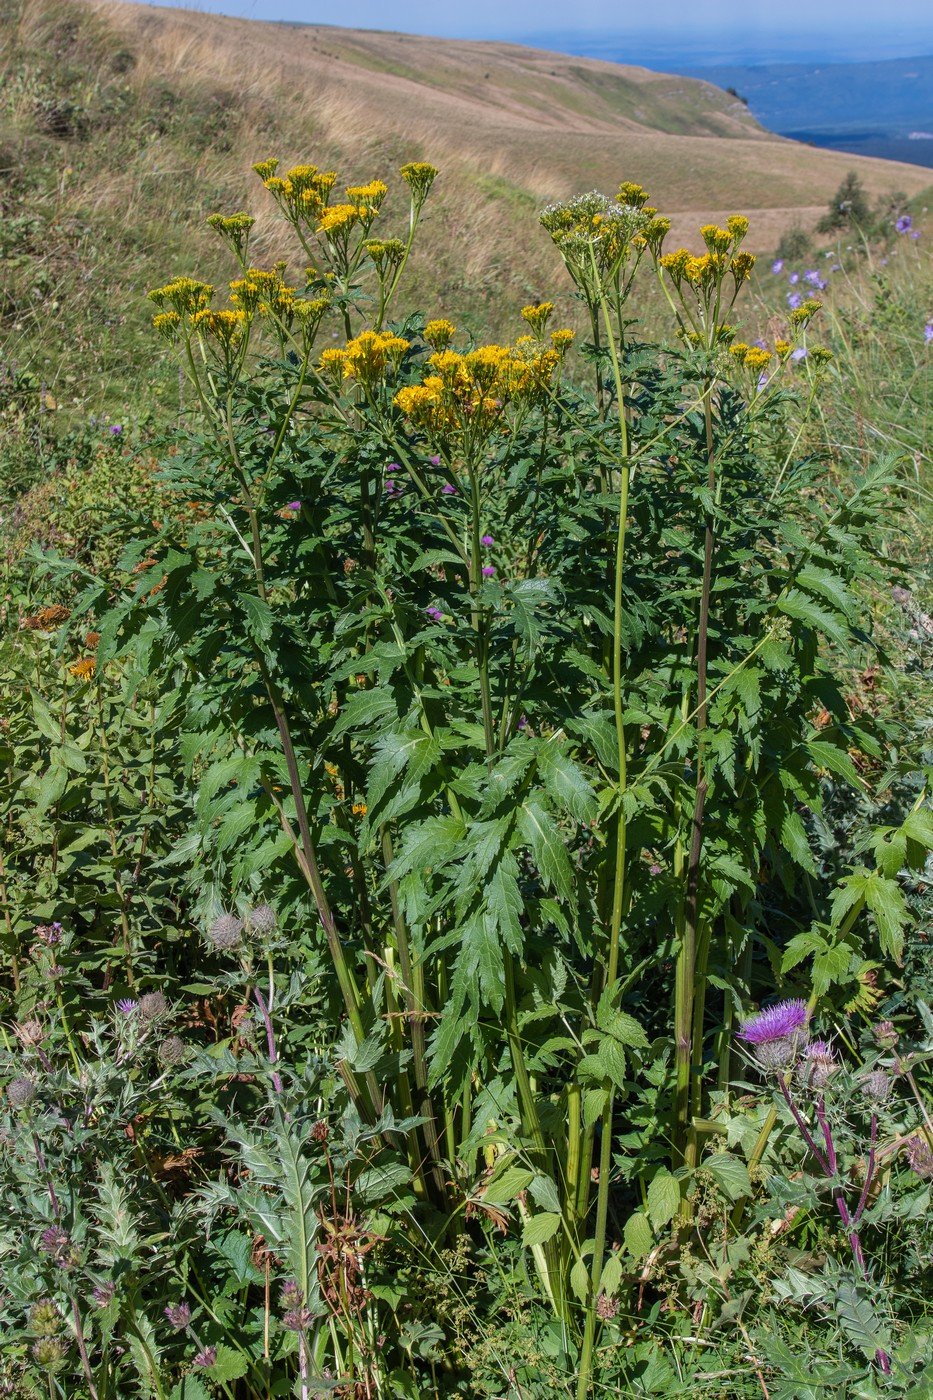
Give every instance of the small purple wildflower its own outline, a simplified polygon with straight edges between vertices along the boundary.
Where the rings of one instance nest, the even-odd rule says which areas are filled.
[[[198,1353],[194,1359],[193,1365],[198,1368],[206,1369],[215,1366],[217,1359],[217,1350],[216,1346],[208,1346]]]
[[[918,229],[912,229],[909,234],[910,238],[915,241],[921,237],[921,231]]]
[[[439,622],[443,620],[443,613],[438,607],[428,607],[426,610],[426,615],[434,621]]]
[[[441,456],[436,454],[430,457],[429,460],[430,463],[435,466],[439,466],[441,462]]]
[[[927,344],[933,342],[933,319],[932,321],[927,322],[924,328],[924,342]]]
[[[809,1017],[806,1002],[800,998],[779,1002],[763,1010],[742,1023],[737,1036],[750,1044],[757,1045],[776,1040],[783,1040],[805,1031]]]
[[[818,285],[820,281],[820,275],[818,271],[814,269],[806,271],[803,275],[804,281],[805,281],[813,285]]]
[[[801,294],[793,292],[788,294],[786,299],[788,306],[792,309],[798,309],[802,304],[803,299]]]
[[[484,534],[481,538],[481,543],[486,547],[491,547],[495,542],[493,537],[488,534]]]
[[[399,463],[392,462],[386,465],[385,470],[388,473],[393,473],[399,471],[401,468]]]
[[[113,1283],[108,1280],[103,1283],[96,1285],[92,1291],[92,1299],[96,1307],[100,1308],[104,1308],[110,1303],[114,1296],[115,1292],[115,1287]]]
[[[130,1015],[138,1010],[139,1002],[131,998],[124,998],[117,1001],[116,1006],[117,1010],[123,1015]]]
[[[771,271],[775,275],[779,275],[783,270],[785,264],[783,259],[778,259],[773,262]]]
[[[769,376],[762,372],[759,376],[757,383],[757,388],[760,393],[766,387],[769,382]]]
[[[482,572],[483,577],[488,578],[495,576],[496,570],[494,566],[488,565],[483,567]]]
[[[517,727],[519,731],[525,731],[528,727],[528,720],[526,715],[522,714],[518,720]]]
[[[895,228],[898,234],[902,234],[908,232],[912,227],[912,217],[908,214],[903,214],[895,221]]]
[[[457,494],[456,487],[449,483],[445,483],[441,489],[443,495],[450,495]]]
[[[45,1229],[40,1236],[40,1248],[62,1268],[68,1269],[74,1261],[73,1252],[69,1235],[61,1226],[55,1225]]]
[[[799,362],[807,357],[807,352],[805,348],[801,347],[795,348],[790,355],[790,359],[795,362]]]
[[[109,429],[110,433],[113,435],[118,435],[122,433],[123,429],[122,424],[112,424]]]
[[[295,1279],[288,1279],[283,1282],[281,1292],[281,1304],[286,1308],[302,1306],[303,1301],[303,1292]]]
[[[767,349],[767,342],[760,338],[758,338],[752,343],[757,347],[763,349]]]
[[[164,1308],[164,1314],[171,1326],[177,1330],[186,1329],[191,1320],[191,1308],[185,1301],[177,1304],[169,1305]]]
[[[295,500],[287,503],[286,509],[295,512],[300,511],[302,504],[300,500]]]
[[[798,273],[794,272],[789,275],[788,280],[789,284],[792,286],[796,285],[799,282],[800,278]]]

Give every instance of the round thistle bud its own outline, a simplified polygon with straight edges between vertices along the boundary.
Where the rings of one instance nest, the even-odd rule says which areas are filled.
[[[42,1251],[57,1261],[62,1261],[68,1258],[71,1251],[71,1242],[67,1231],[57,1224],[44,1229],[40,1236],[40,1246]]]
[[[890,1098],[893,1090],[893,1081],[890,1075],[882,1070],[875,1070],[866,1075],[861,1082],[861,1091],[866,1098],[875,1103],[884,1103]]]
[[[899,1036],[894,1024],[889,1020],[878,1022],[871,1030],[877,1044],[881,1047],[892,1049],[898,1044]]]
[[[36,1018],[30,1018],[15,1026],[15,1031],[21,1043],[25,1046],[31,1047],[40,1044],[44,1037],[44,1033],[41,1023]]]
[[[214,921],[208,929],[208,938],[217,949],[225,951],[232,951],[239,947],[242,940],[243,920],[232,914],[224,914]]]
[[[315,1122],[310,1131],[310,1135],[313,1141],[321,1143],[327,1143],[330,1133],[329,1126],[326,1120],[321,1119]]]
[[[138,1013],[141,1019],[148,1021],[154,1021],[163,1017],[169,1013],[170,1007],[168,1000],[162,992],[157,991],[145,994],[139,999]]]
[[[24,1076],[20,1076],[11,1081],[6,1088],[7,1097],[11,1107],[18,1110],[28,1106],[35,1097],[36,1087],[33,1080]]]
[[[599,1318],[604,1321],[612,1320],[617,1314],[619,1310],[619,1305],[617,1301],[605,1293],[601,1293],[598,1297],[596,1303],[596,1313]]]
[[[115,1286],[109,1280],[95,1286],[92,1291],[92,1300],[97,1308],[103,1309],[108,1306],[113,1299],[115,1294]]]
[[[56,1371],[62,1366],[67,1352],[67,1345],[60,1337],[44,1337],[33,1343],[31,1350],[32,1357],[37,1365],[48,1371]]]
[[[162,1064],[168,1067],[174,1066],[183,1062],[187,1054],[187,1048],[183,1039],[178,1036],[169,1036],[162,1041],[158,1049],[158,1057]]]
[[[187,1328],[191,1318],[191,1308],[185,1301],[165,1307],[164,1314],[171,1326],[176,1330],[183,1330]]]
[[[284,1308],[289,1309],[300,1307],[303,1303],[303,1292],[295,1279],[288,1279],[283,1283],[281,1291],[281,1303]]]
[[[283,1315],[281,1324],[288,1330],[297,1333],[305,1332],[313,1320],[313,1315],[310,1309],[303,1307],[299,1307],[290,1310]]]
[[[835,1060],[831,1046],[826,1041],[814,1041],[805,1047],[802,1057],[797,1066],[796,1078],[802,1086],[822,1089],[839,1067]]]
[[[920,1177],[928,1180],[933,1178],[933,1149],[927,1139],[920,1133],[916,1133],[907,1142],[907,1154],[909,1163],[913,1171]]]
[[[761,1068],[767,1071],[777,1072],[789,1069],[794,1065],[797,1055],[797,1043],[793,1037],[768,1040],[751,1046],[751,1053]]]
[[[55,1304],[51,1299],[46,1298],[40,1300],[33,1305],[29,1313],[29,1327],[38,1337],[47,1337],[57,1334],[61,1325],[61,1316]]]
[[[274,910],[267,903],[263,903],[250,910],[247,919],[249,927],[256,933],[262,935],[269,935],[275,930],[277,922]]]
[[[217,1348],[214,1346],[208,1346],[198,1353],[194,1359],[193,1365],[198,1368],[203,1369],[209,1368],[215,1365],[217,1360]]]

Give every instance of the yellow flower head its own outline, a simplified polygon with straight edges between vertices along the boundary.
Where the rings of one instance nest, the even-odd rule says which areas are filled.
[[[553,348],[561,355],[565,354],[575,339],[575,333],[572,329],[564,328],[551,332],[550,338]]]
[[[366,330],[348,342],[345,348],[344,376],[357,378],[364,383],[372,383],[384,377],[388,368],[396,368],[411,343],[395,334]]]
[[[807,325],[812,318],[822,307],[822,303],[815,299],[808,299],[802,303],[800,307],[793,309],[790,313],[790,319],[796,325],[803,326]]]
[[[550,302],[543,302],[522,307],[520,314],[537,337],[543,337],[549,319],[554,309],[554,304]]]
[[[639,184],[632,182],[624,182],[620,184],[617,196],[619,203],[633,206],[640,209],[644,208],[649,198],[648,192]]]
[[[739,252],[732,258],[730,267],[737,286],[749,278],[756,261],[755,255],[746,252]]]
[[[426,325],[424,331],[424,339],[437,352],[445,351],[456,333],[456,327],[447,319],[440,318],[429,321]]]
[[[317,229],[325,234],[342,235],[348,233],[351,228],[365,217],[361,206],[343,203],[327,207],[321,214]]]
[[[775,352],[781,359],[785,359],[791,352],[792,348],[791,342],[783,339],[777,339],[775,342]]]
[[[400,170],[401,177],[409,187],[413,204],[419,209],[426,199],[438,174],[437,168],[427,162],[411,162],[402,166]]]
[[[741,342],[735,342],[730,348],[729,353],[740,360],[744,360],[744,357],[750,348],[747,343]]]
[[[181,316],[190,315],[208,307],[214,291],[213,286],[188,277],[177,277],[163,287],[154,289],[148,293],[148,298],[161,308],[167,305]]]
[[[367,184],[349,187],[346,188],[346,193],[349,200],[357,204],[362,203],[375,209],[379,208],[388,192],[387,186],[381,180],[374,180]]]
[[[153,319],[153,325],[158,332],[164,336],[171,342],[176,341],[181,325],[181,318],[178,312],[174,310],[157,314]]]
[[[240,309],[215,311],[208,308],[198,311],[191,319],[192,326],[200,333],[205,334],[217,341],[223,351],[228,352],[239,346],[247,323],[246,313]]]
[[[333,347],[326,349],[321,353],[319,361],[319,368],[321,372],[337,379],[343,378],[346,362],[346,351],[340,348]]]
[[[278,159],[274,158],[269,159],[256,163],[252,167],[255,172],[264,183],[274,176],[277,170],[279,163]]]
[[[96,669],[96,661],[94,657],[87,657],[78,660],[70,664],[68,668],[70,674],[80,681],[88,681],[94,676]]]
[[[724,253],[729,251],[732,245],[733,237],[728,229],[723,229],[714,224],[708,224],[701,227],[700,232],[709,253]]]
[[[391,276],[400,265],[404,257],[405,247],[401,240],[397,239],[378,240],[370,239],[365,242],[363,246],[375,266],[380,279]]]
[[[771,352],[766,349],[756,346],[746,348],[743,358],[744,365],[753,371],[761,371],[766,368],[772,358]]]
[[[352,805],[352,814],[355,816],[365,816],[367,812],[367,805],[362,802],[357,802]]]
[[[403,414],[415,423],[425,422],[431,415],[431,411],[438,402],[438,395],[432,388],[426,385],[415,385],[398,390],[393,401]]]
[[[727,220],[727,229],[736,244],[740,243],[748,233],[749,225],[749,220],[746,216],[736,215],[731,215]]]
[[[662,255],[660,259],[660,266],[669,273],[672,279],[679,284],[685,276],[687,265],[691,259],[691,255],[688,249],[681,248],[674,252]]]
[[[245,213],[238,213],[227,216],[218,213],[210,215],[206,220],[207,224],[231,246],[237,256],[245,256],[250,232],[255,222],[253,217]]]

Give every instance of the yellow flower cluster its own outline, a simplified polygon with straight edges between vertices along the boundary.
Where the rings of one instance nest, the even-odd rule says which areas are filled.
[[[229,244],[238,258],[245,257],[250,232],[255,222],[252,216],[242,212],[227,216],[218,213],[210,215],[206,220],[207,224]]]
[[[429,371],[420,384],[401,388],[395,396],[394,403],[415,425],[434,435],[460,432],[475,437],[489,432],[498,425],[507,406],[512,403],[530,404],[546,394],[573,335],[573,331],[556,331],[551,335],[552,345],[545,348],[532,335],[521,337],[513,346],[487,345],[462,353],[446,348],[436,350],[427,361]]]
[[[765,368],[772,358],[772,353],[765,348],[758,346],[751,346],[743,342],[737,342],[730,346],[730,354],[745,366],[755,371],[760,371]],[[782,355],[779,347],[782,342],[778,342],[777,354]]]
[[[214,290],[212,285],[187,277],[177,277],[162,287],[151,290],[147,295],[160,309],[167,306],[179,316],[189,316],[209,306]]]
[[[812,298],[804,301],[801,305],[790,312],[790,320],[797,326],[806,326],[817,312],[823,307],[821,302]]]
[[[215,310],[206,308],[194,314],[191,320],[192,328],[199,333],[208,335],[217,343],[226,358],[240,348],[248,323],[248,317],[244,311],[237,309],[229,309]]]
[[[413,203],[419,209],[426,199],[438,174],[437,168],[426,162],[409,162],[401,167],[400,174],[404,182],[408,185]]]
[[[68,666],[69,673],[74,677],[80,681],[88,681],[93,677],[96,671],[96,660],[92,657],[86,657],[72,663]]]
[[[410,342],[389,332],[375,332],[367,329],[348,342],[344,349],[332,348],[323,351],[319,361],[321,371],[342,378],[353,378],[366,385],[372,385],[384,378],[389,370],[397,370],[405,351],[409,348]]]
[[[271,271],[250,267],[241,278],[230,282],[231,298],[235,305],[251,316],[255,312],[287,319],[291,315],[295,299],[295,289],[286,285],[283,276],[285,263],[278,263]]]
[[[277,176],[278,160],[272,159],[255,164],[253,168],[288,220],[294,225],[307,218],[319,220],[327,207],[330,195],[337,178],[336,171],[320,171],[317,166],[306,164],[296,165],[287,171],[284,177]]]
[[[544,333],[549,319],[554,309],[554,304],[550,302],[542,302],[523,307],[520,314],[534,333],[539,339]]]
[[[426,325],[424,331],[424,339],[436,351],[441,351],[447,348],[456,333],[456,327],[447,319],[440,318],[430,320]]]
[[[388,239],[384,240],[368,239],[363,246],[372,261],[380,277],[384,279],[391,276],[401,264],[405,255],[405,245],[400,239]]]

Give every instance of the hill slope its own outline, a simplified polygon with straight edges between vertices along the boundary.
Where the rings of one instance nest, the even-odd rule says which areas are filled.
[[[8,355],[30,364],[60,399],[81,407],[121,403],[143,374],[151,389],[175,392],[156,360],[143,291],[173,272],[198,270],[221,278],[230,271],[202,221],[209,211],[249,206],[258,217],[256,255],[271,259],[283,252],[250,162],[272,154],[334,167],[350,182],[390,174],[403,160],[427,158],[442,168],[410,274],[410,299],[432,309],[456,308],[482,330],[498,332],[528,297],[565,288],[553,249],[536,224],[535,211],[549,199],[596,186],[612,191],[621,179],[639,180],[674,221],[674,238],[684,238],[705,218],[741,209],[752,217],[751,248],[768,251],[787,224],[813,220],[849,168],[856,166],[868,191],[919,191],[930,177],[918,169],[805,148],[764,132],[741,104],[705,82],[515,46],[248,21],[186,11],[77,0],[0,0],[0,61],[4,78],[0,103],[0,253],[6,254],[0,311]],[[400,201],[389,199],[385,219],[389,226]]]

